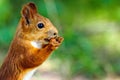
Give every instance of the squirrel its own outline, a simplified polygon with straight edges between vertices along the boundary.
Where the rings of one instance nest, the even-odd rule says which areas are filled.
[[[18,26],[16,30],[16,34],[15,35],[8,51],[8,53],[0,69],[0,80],[30,80],[31,77],[34,72],[37,68],[39,66],[48,58],[53,51],[59,47],[63,40],[63,37],[58,36],[58,31],[50,21],[48,18],[44,17],[38,13],[36,6],[33,2],[28,2],[30,3],[25,4],[22,9],[21,12],[21,17]]]

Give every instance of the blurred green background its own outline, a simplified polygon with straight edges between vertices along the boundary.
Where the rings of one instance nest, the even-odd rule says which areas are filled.
[[[21,16],[20,11],[23,5],[24,4],[31,1],[35,3],[37,5],[39,13],[46,17],[48,17],[52,22],[58,29],[59,30],[59,34],[64,37],[64,41],[63,43],[51,56],[42,66],[45,66],[40,69],[40,73],[38,72],[35,73],[33,80],[112,80],[116,80],[114,79],[120,80],[119,76],[120,74],[120,21],[120,1],[118,0],[74,0],[76,1],[70,0],[18,0],[0,0],[0,64],[2,64],[4,58],[8,50],[10,43],[13,38],[18,23]],[[53,72],[52,79],[51,79],[50,78],[49,74],[50,76]],[[49,79],[43,79],[44,76],[49,78]],[[56,75],[57,76],[61,77],[58,79],[58,77],[55,79]],[[45,76],[46,73],[49,76]]]

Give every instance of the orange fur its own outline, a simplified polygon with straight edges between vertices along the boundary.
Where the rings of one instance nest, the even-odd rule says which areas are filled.
[[[44,17],[37,13],[37,10],[35,5],[33,4],[35,3],[27,3],[29,4],[24,5],[22,10],[21,12],[22,16],[19,23],[18,27],[16,31],[16,34],[12,42],[5,60],[4,61],[0,69],[0,80],[23,80],[24,75],[29,71],[39,66],[40,65],[48,58],[52,51],[53,51],[62,43],[63,39],[62,37],[59,37],[55,34],[58,34],[58,32],[57,30],[48,19]],[[32,41],[36,41],[42,43],[42,48],[36,48],[29,43]],[[44,28],[40,29],[37,26],[38,23],[42,23],[44,24]],[[44,40],[47,39],[48,39],[48,41]]]

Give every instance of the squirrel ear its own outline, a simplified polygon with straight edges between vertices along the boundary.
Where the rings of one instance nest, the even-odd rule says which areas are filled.
[[[29,3],[26,5],[24,5],[21,12],[22,16],[25,20],[27,24],[30,24],[30,19],[31,19],[35,16],[33,15],[37,13],[37,9],[34,3]]]
[[[24,6],[21,12],[23,18],[27,24],[30,24],[30,12],[28,7],[26,6]]]

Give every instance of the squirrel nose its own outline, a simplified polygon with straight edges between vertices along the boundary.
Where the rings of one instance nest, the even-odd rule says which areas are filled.
[[[53,35],[56,36],[57,36],[57,32],[54,32]]]
[[[57,37],[58,36],[58,32],[56,31],[50,30],[46,33],[50,36],[53,37]]]
[[[58,35],[57,31],[56,33],[55,31],[52,35],[53,37],[57,37]]]

